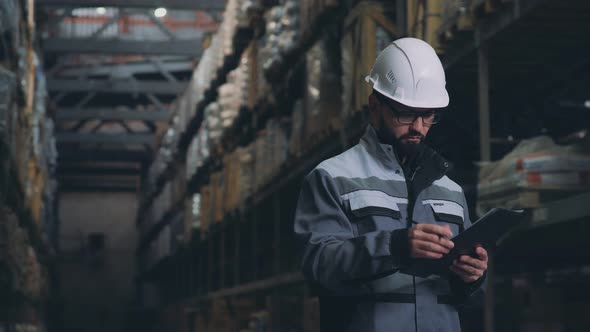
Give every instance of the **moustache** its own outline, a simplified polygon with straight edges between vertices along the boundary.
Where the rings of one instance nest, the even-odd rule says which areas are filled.
[[[416,131],[411,131],[405,134],[400,137],[400,140],[407,139],[411,137],[419,137],[421,141],[424,140],[424,135]]]

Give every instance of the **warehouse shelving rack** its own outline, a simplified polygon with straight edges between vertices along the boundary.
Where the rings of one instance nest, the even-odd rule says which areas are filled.
[[[225,58],[224,65],[219,69],[215,78],[205,93],[202,101],[198,104],[195,117],[190,121],[186,131],[182,135],[179,141],[177,155],[157,180],[154,188],[150,188],[142,200],[138,211],[137,222],[139,226],[147,209],[166,183],[174,176],[177,169],[177,165],[185,161],[187,149],[191,139],[197,132],[203,120],[205,106],[217,99],[217,88],[225,82],[227,74],[238,66],[240,57],[250,42],[259,35],[259,31],[256,27],[260,23],[259,18],[254,18],[250,27],[243,27],[238,29],[234,38],[234,48],[233,53]],[[297,68],[301,65],[303,56],[318,38],[325,26],[334,24],[340,12],[336,7],[332,10],[321,13],[299,41],[294,49],[287,53],[281,61],[267,71],[270,82],[276,84],[273,98],[279,97],[285,90],[290,88],[286,82],[290,82],[294,73],[293,68]],[[212,170],[220,167],[221,162],[218,158],[210,157],[187,182],[185,197],[197,192],[201,185],[209,181],[208,176]],[[180,210],[185,202],[179,199],[152,228],[139,245],[138,252],[142,251],[154,238],[171,217]],[[251,127],[259,127],[277,111],[273,109],[270,96],[266,96],[256,104],[258,122]],[[250,130],[249,121],[239,121],[243,117],[255,113],[243,106],[234,126],[224,133],[222,141],[227,142],[229,138],[246,130]],[[235,141],[228,148],[229,152],[236,147]],[[246,135],[252,141],[253,135]]]
[[[470,24],[460,24],[461,17],[455,17],[443,23],[436,36],[444,45],[443,64],[447,72],[447,81],[455,102],[451,122],[474,141],[479,141],[479,146],[464,144],[462,152],[471,155],[471,160],[489,161],[499,159],[516,144],[520,137],[511,140],[510,134],[517,133],[525,138],[543,133],[542,122],[548,125],[549,132],[557,135],[590,127],[588,121],[566,121],[566,128],[558,128],[559,108],[567,98],[577,98],[575,85],[590,77],[590,45],[586,36],[590,26],[586,18],[590,13],[590,4],[584,1],[506,0],[478,0],[467,2],[467,10],[471,12]],[[485,308],[485,331],[506,330],[520,330],[520,326],[506,326],[522,320],[514,313],[522,311],[524,307],[512,307],[512,311],[503,309],[509,296],[505,281],[512,285],[515,275],[525,280],[542,279],[554,269],[569,268],[576,270],[590,263],[587,242],[580,235],[590,227],[590,219],[585,202],[589,199],[588,193],[580,195],[551,203],[533,211],[531,220],[523,227],[505,239],[491,261]],[[479,128],[479,136],[473,131],[468,127]],[[574,321],[568,328],[577,328]],[[585,282],[589,279],[586,271]]]
[[[42,169],[42,160],[49,164],[48,154],[43,151],[33,157],[26,154],[32,150],[32,114],[36,103],[42,104],[46,102],[37,98],[38,71],[34,62],[36,50],[34,3],[30,1],[5,1],[0,7],[0,15],[3,21],[0,28],[0,71],[3,77],[0,96],[0,179],[0,329],[10,331],[22,329],[36,331],[47,327],[47,322],[44,316],[52,290],[52,282],[46,277],[52,273],[53,264],[55,221],[55,211],[52,206],[46,210],[48,214],[44,217],[40,212],[43,205],[48,203],[47,196],[33,197],[22,179],[30,180],[33,187],[44,181],[32,181],[41,177],[48,183],[53,176],[48,167]],[[46,188],[34,187],[36,191],[46,195]],[[32,268],[38,270],[32,278]],[[51,218],[51,224],[47,223],[45,217]],[[28,162],[27,167],[23,167],[23,161]]]
[[[505,115],[489,111],[497,108],[496,99],[509,100],[516,88],[521,96],[519,102],[543,110],[543,117],[548,118],[547,109],[553,106],[557,95],[550,92],[562,91],[570,79],[577,79],[581,72],[589,73],[590,46],[584,43],[586,31],[590,31],[590,21],[584,20],[590,12],[590,6],[586,1],[572,0],[558,2],[543,0],[480,0],[468,2],[473,14],[471,25],[458,27],[457,22],[443,22],[436,35],[444,51],[442,56],[453,101],[447,123],[432,133],[437,137],[464,134],[455,145],[442,146],[442,152],[453,160],[467,155],[467,159],[485,161],[501,157],[515,142],[505,138],[500,124],[508,123]],[[360,129],[367,119],[355,118],[345,129],[350,139],[340,143],[340,133],[333,133],[300,159],[285,167],[275,182],[256,194],[239,209],[226,215],[223,223],[213,226],[205,239],[193,241],[190,246],[167,258],[142,275],[143,280],[167,280],[161,284],[168,288],[167,303],[181,303],[188,307],[202,308],[204,302],[219,298],[232,299],[245,294],[270,294],[278,287],[297,286],[304,290],[302,276],[298,271],[295,246],[291,238],[291,222],[278,222],[292,219],[300,180],[304,174],[320,161],[343,150],[360,136]],[[494,267],[498,279],[516,268],[530,270],[547,268],[547,260],[535,259],[540,265],[518,265],[514,251],[525,241],[538,240],[538,246],[520,253],[527,259],[546,246],[545,236],[556,234],[574,236],[575,241],[564,243],[563,249],[571,249],[572,244],[584,245],[583,236],[590,220],[587,211],[579,209],[589,197],[585,194],[551,204],[534,212],[530,224],[507,238],[497,253]],[[307,35],[282,64],[268,73],[271,82],[289,81],[282,76],[292,64],[297,63],[315,41],[318,32],[339,21],[322,18],[313,28],[317,32]],[[196,193],[199,187],[208,182],[208,174],[220,167],[220,161],[211,159],[202,166],[188,183],[185,195]],[[486,308],[486,331],[494,331],[494,293],[490,291]],[[586,262],[588,257],[582,255],[571,261],[562,260],[567,251],[560,251],[554,257],[556,262],[574,265]],[[155,227],[152,234],[142,241],[138,255],[158,233]],[[507,130],[522,130],[522,123],[509,123]],[[193,120],[193,135],[202,120],[202,114]],[[230,132],[249,136],[242,127],[236,126]],[[160,223],[178,210],[182,202],[178,202]],[[533,123],[534,114],[521,114]],[[140,214],[150,204],[148,199],[140,210]],[[259,107],[263,110],[268,104],[261,100]],[[567,216],[563,210],[578,211]],[[539,128],[525,129],[525,135]],[[182,143],[188,146],[188,135]],[[244,110],[242,114],[251,114],[251,110]],[[479,135],[472,129],[480,127]],[[331,12],[337,17],[343,12]],[[216,99],[212,94],[207,101]],[[164,183],[169,177],[158,182]]]
[[[278,287],[293,287],[305,291],[303,278],[298,269],[297,252],[292,234],[292,222],[277,222],[293,219],[301,178],[319,162],[342,151],[360,138],[366,120],[360,112],[340,131],[329,132],[305,155],[288,161],[274,181],[253,195],[238,209],[227,214],[222,223],[213,225],[204,239],[194,239],[189,246],[166,258],[141,275],[143,281],[159,280],[169,297],[163,300],[167,303],[182,303],[186,307],[200,307],[205,303],[220,298],[233,298],[247,294],[263,293],[267,294]],[[273,84],[273,96],[266,96],[257,103],[254,111],[243,107],[234,126],[224,133],[222,140],[227,151],[233,150],[238,144],[243,145],[244,141],[238,141],[231,138],[237,135],[248,141],[254,140],[253,130],[263,127],[267,119],[282,115],[277,104],[288,103],[284,98],[292,88],[291,83],[299,79],[297,74],[304,62],[304,55],[318,39],[326,27],[335,25],[342,13],[339,7],[319,15],[294,48],[278,63],[267,71],[267,79]],[[214,156],[206,161],[188,181],[184,197],[197,193],[201,185],[208,182],[208,175],[220,166],[221,161]],[[172,216],[180,211],[184,200],[179,200],[149,232],[146,237],[140,240],[138,255],[142,253]],[[202,120],[202,112],[197,111],[197,117],[191,121],[194,130],[191,135],[183,135],[178,149],[184,155],[187,146]],[[158,192],[153,191],[142,206],[137,219],[139,224],[142,215]],[[215,100],[216,94],[206,95],[206,99],[198,105],[198,110]],[[241,36],[244,47],[235,48],[233,56],[238,59],[246,44]],[[217,74],[224,76],[237,65],[237,60],[223,71]],[[157,188],[161,188],[170,175],[160,180]],[[209,90],[215,91],[218,85],[213,83]],[[247,42],[256,34],[248,34]],[[253,123],[251,117],[253,113],[256,118]],[[182,158],[177,158],[176,162],[183,162]]]

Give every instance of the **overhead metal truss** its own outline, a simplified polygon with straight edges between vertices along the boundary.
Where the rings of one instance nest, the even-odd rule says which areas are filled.
[[[226,1],[222,0],[36,0],[35,5],[40,6],[71,7],[115,7],[138,8],[152,8],[161,7],[179,9],[201,10],[216,11],[222,11],[225,7]]]
[[[69,161],[72,162],[92,161],[93,162],[97,161],[112,162],[136,162],[145,163],[151,161],[151,153],[147,150],[131,150],[119,149],[115,150],[97,149],[77,149],[75,150],[59,148],[59,152],[58,159],[60,163]]]
[[[155,136],[152,134],[112,134],[90,133],[57,133],[56,136],[57,143],[84,143],[107,144],[143,144],[147,145],[155,143]]]
[[[52,92],[63,92],[67,93],[80,92],[118,93],[128,94],[135,93],[170,94],[176,95],[182,93],[186,87],[188,83],[184,82],[151,81],[129,80],[68,80],[47,78],[47,84],[48,90]]]
[[[117,77],[130,77],[137,74],[148,74],[162,72],[156,63],[145,63],[112,64],[104,64],[93,66],[79,66],[68,68],[59,69],[58,73],[60,77],[68,76],[77,77],[81,75],[86,76],[109,76],[116,72]],[[168,62],[160,61],[162,68],[169,72],[191,71],[194,67],[193,61],[188,61]]]
[[[76,109],[71,108],[67,109],[60,109],[56,114],[56,119],[58,122],[65,121],[97,120],[106,121],[131,121],[135,120],[140,121],[148,121],[152,122],[163,121],[168,121],[170,117],[170,112],[163,110],[150,111],[146,110],[142,111],[136,110],[97,109]]]
[[[160,41],[148,41],[108,39],[72,38],[52,38],[44,41],[43,46],[43,50],[48,53],[76,53],[109,54],[113,55],[122,54],[151,55],[173,55],[182,56],[199,57],[203,54],[202,46],[202,39],[197,39],[183,40],[179,39]]]

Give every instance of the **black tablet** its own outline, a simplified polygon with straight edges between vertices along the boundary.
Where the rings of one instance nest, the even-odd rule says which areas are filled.
[[[500,208],[494,208],[487,213],[470,227],[450,240],[454,242],[454,248],[447,254],[439,259],[414,259],[407,268],[402,268],[400,272],[421,277],[427,277],[431,275],[444,275],[450,273],[449,268],[452,264],[453,260],[462,255],[469,255],[474,254],[474,247],[481,246],[487,250],[493,248],[501,237],[525,219],[525,212],[522,210],[511,210]]]

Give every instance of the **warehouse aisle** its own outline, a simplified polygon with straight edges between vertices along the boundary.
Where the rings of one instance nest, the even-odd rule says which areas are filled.
[[[477,219],[492,208],[527,209],[526,219],[492,248],[485,288],[460,306],[457,288],[449,299],[437,293],[436,305],[459,314],[463,332],[590,332],[590,172],[590,43],[590,2],[586,0],[159,0],[0,0],[0,332],[320,332],[320,289],[301,272],[302,243],[294,237],[294,218],[304,179],[318,164],[356,145],[368,129],[371,109],[400,128],[417,124],[431,128],[424,143],[444,157],[448,179],[440,178],[434,196],[403,207],[411,197],[397,181],[412,182],[398,169],[367,169],[368,179],[347,176],[366,165],[337,164],[337,185],[317,184],[333,195],[338,217],[317,206],[318,224],[337,218],[344,231],[319,235],[339,249],[378,234],[391,241],[397,228],[418,223],[416,210],[438,225]],[[429,117],[400,96],[402,88],[369,102],[373,87],[365,80],[381,51],[402,36],[427,41],[430,63],[443,64],[449,107],[431,107]],[[410,284],[413,277],[388,270],[355,281],[389,316],[395,304],[381,306],[381,291],[400,275]],[[383,75],[392,86],[420,74],[407,75],[398,67]],[[381,241],[384,259],[406,252]],[[375,314],[362,329],[380,328],[383,316]],[[403,294],[394,301],[417,303],[423,299]],[[421,82],[408,83],[407,90],[420,90]],[[388,147],[400,161],[398,145]],[[446,276],[433,278],[446,288]],[[443,87],[439,69],[435,85]],[[364,298],[350,308],[365,307]]]

